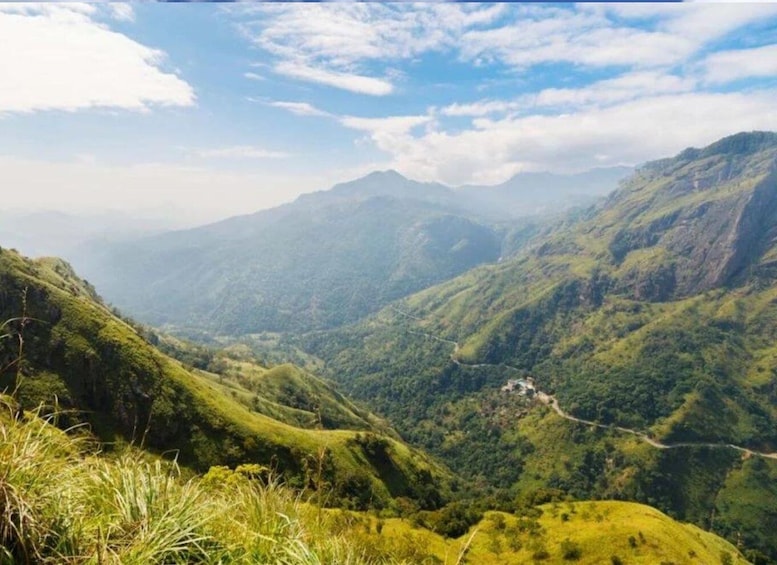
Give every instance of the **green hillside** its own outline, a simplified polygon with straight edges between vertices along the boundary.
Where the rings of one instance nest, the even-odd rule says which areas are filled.
[[[376,431],[390,435],[397,435],[386,423],[364,409],[357,406],[335,389],[333,383],[322,380],[310,372],[288,363],[284,363],[268,368],[263,365],[249,346],[243,343],[222,347],[212,347],[185,341],[133,323],[134,327],[144,339],[169,356],[181,362],[193,377],[224,395],[228,395],[253,411],[294,426],[312,429],[346,429]]]
[[[727,443],[765,453],[777,452],[777,359],[774,346],[777,304],[777,133],[755,133],[734,135],[703,149],[688,149],[676,157],[645,165],[603,204],[543,237],[513,260],[479,269],[410,297],[362,323],[331,334],[313,334],[300,343],[328,362],[329,375],[392,421],[406,437],[446,458],[460,472],[514,490],[552,488],[582,498],[605,496],[644,501],[777,557],[775,478],[777,462],[744,456]],[[541,390],[556,396],[562,408],[579,418],[648,433],[662,442],[696,444],[679,449],[660,450],[627,433],[570,423],[538,404],[500,393],[506,379],[532,376]],[[454,356],[458,362],[487,365],[473,368],[451,362],[454,341],[459,343]]]
[[[264,332],[297,332],[336,327],[358,320],[397,299],[449,279],[483,263],[493,263],[520,250],[547,222],[547,218],[577,206],[587,206],[613,190],[629,168],[615,167],[571,175],[544,173],[520,173],[501,185],[449,188],[441,184],[412,181],[393,171],[376,172],[326,190],[304,195],[290,204],[244,216],[235,217],[206,226],[120,242],[95,241],[68,254],[67,258],[99,288],[101,294],[110,302],[143,322],[175,329],[178,334],[199,330],[201,336],[254,334]]]
[[[91,279],[110,302],[148,324],[204,329],[211,333],[242,334],[264,331],[297,331],[333,327],[360,319],[391,301],[450,278],[480,264],[495,261],[500,255],[500,236],[493,227],[485,225],[464,209],[454,193],[441,185],[418,183],[387,171],[300,198],[291,204],[185,231],[178,231],[120,244],[97,245],[74,258],[74,264]]]
[[[219,563],[356,564],[402,563],[481,564],[528,563],[696,563],[730,565],[747,563],[734,546],[711,534],[675,521],[649,507],[625,502],[565,502],[525,508],[515,515],[489,511],[458,538],[443,537],[438,531],[455,520],[455,513],[435,512],[417,512],[405,518],[396,517],[396,508],[382,514],[323,509],[311,503],[303,503],[296,493],[280,485],[255,465],[243,465],[234,470],[215,466],[206,475],[184,479],[175,464],[149,459],[133,449],[111,458],[94,453],[78,436],[65,434],[30,412],[18,418],[13,401],[0,397],[0,497],[0,563],[149,564]]]
[[[633,503],[613,501],[571,502],[547,504],[529,510],[523,515],[512,515],[499,512],[490,512],[464,536],[454,541],[443,540],[438,536],[428,534],[429,546],[435,548],[436,555],[444,562],[444,556],[456,554],[459,548],[471,540],[466,557],[466,563],[520,564],[539,562],[556,564],[575,563],[595,565],[616,563],[651,564],[663,563],[688,564],[748,563],[733,545],[710,533],[691,525],[679,523],[651,507]],[[391,535],[400,535],[407,530],[407,526],[396,521],[383,528]]]
[[[102,442],[130,441],[159,452],[175,455],[182,464],[202,472],[215,465],[261,464],[279,471],[290,486],[306,487],[314,478],[326,486],[333,502],[357,507],[384,506],[392,497],[407,496],[430,508],[440,503],[451,475],[433,461],[381,431],[378,421],[349,402],[323,382],[289,365],[264,371],[248,363],[228,365],[223,379],[203,371],[191,370],[155,349],[132,328],[102,305],[89,284],[77,278],[67,264],[55,259],[31,261],[4,249],[0,253],[0,319],[9,320],[0,343],[1,387],[16,392],[23,405],[30,409],[42,403],[63,412],[58,418],[62,427],[85,421]]]

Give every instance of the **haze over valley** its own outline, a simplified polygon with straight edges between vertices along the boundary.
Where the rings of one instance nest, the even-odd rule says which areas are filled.
[[[11,47],[0,55],[6,86],[0,92],[0,253],[0,563],[564,563],[777,564],[777,84],[777,13],[772,4],[610,5],[414,5],[396,4],[258,5],[76,4],[0,4],[0,35]]]

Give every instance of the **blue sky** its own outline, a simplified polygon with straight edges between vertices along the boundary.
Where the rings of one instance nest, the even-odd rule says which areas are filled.
[[[573,172],[599,166],[638,164],[742,130],[777,128],[777,4],[363,4],[0,4],[0,170],[5,173],[3,207],[60,209],[70,211],[120,208],[176,214],[188,221],[202,221],[268,207],[377,169],[395,168],[411,178],[457,185],[498,183],[521,171]]]

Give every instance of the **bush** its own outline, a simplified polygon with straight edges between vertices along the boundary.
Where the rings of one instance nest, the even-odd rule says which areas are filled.
[[[490,517],[490,521],[493,523],[493,527],[497,530],[502,531],[506,529],[506,522],[504,516],[501,514],[494,514]]]
[[[537,550],[532,554],[532,559],[536,561],[542,561],[547,559],[551,556],[550,555],[546,549],[542,548]]]
[[[440,510],[432,512],[423,512],[419,513],[424,524],[429,528],[446,537],[455,538],[464,535],[469,529],[473,525],[479,522],[482,518],[482,513],[476,510],[471,506],[461,502],[453,502]]]
[[[580,559],[582,555],[582,550],[580,546],[576,543],[566,538],[561,544],[561,551],[563,559],[572,561]]]

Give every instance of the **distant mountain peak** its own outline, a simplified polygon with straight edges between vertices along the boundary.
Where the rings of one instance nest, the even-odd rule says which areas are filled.
[[[392,168],[387,170],[376,170],[356,179],[336,184],[332,190],[363,191],[378,187],[384,187],[393,186],[397,184],[415,183]]]
[[[378,196],[427,200],[431,202],[449,204],[452,194],[451,189],[438,183],[428,183],[409,179],[393,169],[375,171],[357,179],[335,185],[330,192],[334,195],[341,197],[354,198],[368,198]]]
[[[365,179],[370,178],[378,178],[390,180],[411,180],[406,177],[394,169],[387,169],[385,170],[378,170],[374,171],[363,177],[361,177]]]

